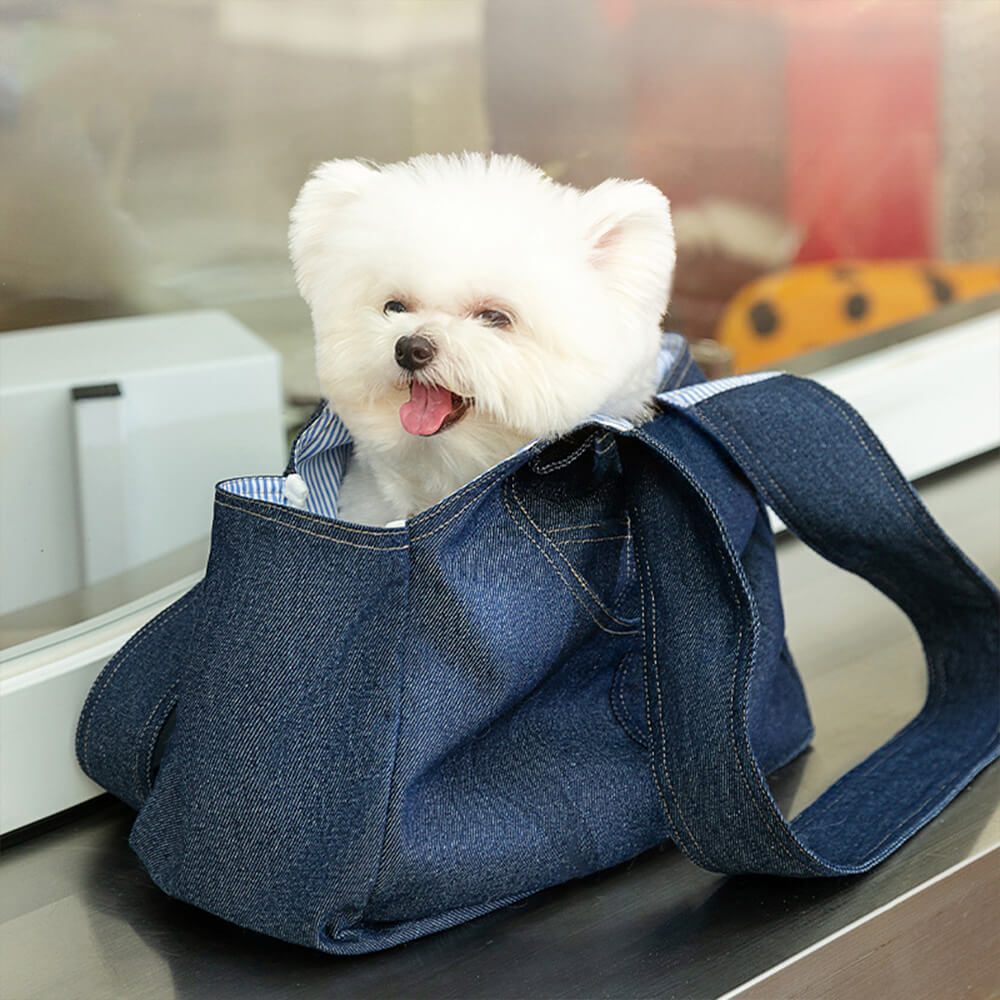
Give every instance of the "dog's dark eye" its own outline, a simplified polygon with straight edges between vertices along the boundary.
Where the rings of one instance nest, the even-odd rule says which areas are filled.
[[[489,309],[485,309],[476,314],[476,318],[481,321],[486,325],[492,327],[506,327],[511,325],[511,318],[505,313],[499,310]]]
[[[386,302],[383,308],[384,314],[401,313],[408,312],[407,306],[401,301],[397,300],[391,300]]]

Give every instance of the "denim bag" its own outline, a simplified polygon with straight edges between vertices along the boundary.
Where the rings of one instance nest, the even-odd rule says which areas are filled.
[[[91,691],[80,720],[77,752],[85,772],[138,811],[130,843],[161,889],[244,927],[339,955],[374,951],[452,926],[560,882],[613,866],[669,838],[695,863],[713,871],[825,877],[869,870],[939,812],[998,753],[998,593],[937,526],[865,424],[845,403],[813,382],[775,373],[704,383],[678,337],[665,338],[659,415],[641,426],[597,417],[563,440],[530,445],[399,528],[363,528],[335,520],[336,491],[351,448],[341,424],[325,409],[299,435],[289,468],[309,489],[306,510],[287,502],[282,476],[231,480],[217,486],[210,561],[203,581],[139,632],[108,664]],[[909,615],[923,640],[929,676],[927,703],[915,719],[790,823],[781,814],[763,777],[802,752],[813,734],[802,687],[786,646],[774,551],[765,502],[818,553],[874,583]]]

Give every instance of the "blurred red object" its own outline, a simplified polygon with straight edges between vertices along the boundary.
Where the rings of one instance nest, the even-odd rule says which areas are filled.
[[[741,2],[654,0],[601,0],[604,24],[613,25],[624,41],[629,173],[655,182],[668,194],[677,213],[721,201],[781,223],[802,237],[787,258],[774,260],[772,241],[751,247],[739,231],[718,230],[714,239],[685,246],[681,239],[670,322],[693,339],[712,336],[723,308],[744,283],[793,261],[914,259],[934,257],[938,169],[938,103],[942,13],[939,1],[870,0],[864,4],[833,0],[748,0]]]
[[[876,258],[923,257],[934,254],[935,175],[937,170],[940,10],[936,0],[915,3],[879,2],[860,5],[818,0],[782,7],[787,33],[787,215],[806,235],[797,260],[808,261],[847,257]]]

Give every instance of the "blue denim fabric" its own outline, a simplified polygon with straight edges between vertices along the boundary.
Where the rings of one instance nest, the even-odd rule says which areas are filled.
[[[998,752],[997,592],[943,535],[856,414],[815,384],[783,375],[742,383],[705,383],[682,351],[667,374],[661,415],[638,428],[595,421],[562,441],[528,447],[398,529],[360,528],[317,514],[217,490],[210,562],[203,582],[134,637],[97,680],[79,721],[78,754],[87,773],[138,810],[130,843],[163,890],[243,926],[337,954],[374,951],[459,923],[559,882],[614,865],[671,838],[698,864],[717,871],[825,875],[862,871],[874,865],[940,810]],[[767,501],[800,536],[829,559],[870,579],[910,614],[924,639],[931,679],[927,705],[916,719],[788,826],[762,777],[800,753],[813,734],[801,685],[786,645]]]

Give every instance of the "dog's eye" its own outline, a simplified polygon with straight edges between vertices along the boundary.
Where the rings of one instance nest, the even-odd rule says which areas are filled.
[[[390,300],[385,303],[383,310],[384,314],[401,313],[408,312],[407,306],[401,301],[397,300]]]
[[[486,325],[492,327],[506,327],[511,325],[511,318],[505,313],[499,310],[491,309],[485,309],[476,314],[476,318],[481,321]]]

